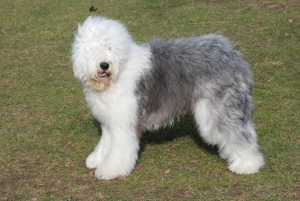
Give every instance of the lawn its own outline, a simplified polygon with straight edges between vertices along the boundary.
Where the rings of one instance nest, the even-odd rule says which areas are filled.
[[[76,1],[56,1],[2,0],[0,10],[0,60],[0,108],[0,200],[42,200],[188,200],[300,200],[300,12],[300,0],[198,0],[158,0],[148,1],[144,0]],[[101,134],[99,124],[89,111],[85,103],[81,85],[73,76],[70,51],[78,23],[83,22],[88,15],[101,15],[116,19],[124,23],[136,41],[146,42],[154,36],[169,38],[217,33],[230,37],[236,49],[243,53],[244,57],[252,66],[255,81],[254,96],[256,108],[255,120],[259,143],[265,155],[266,165],[259,173],[252,175],[238,175],[228,171],[226,162],[218,156],[216,148],[203,143],[197,132],[192,117],[186,115],[172,127],[153,132],[146,132],[141,140],[141,151],[137,166],[130,176],[109,181],[99,181],[94,176],[94,170],[85,168],[85,159],[97,143]],[[92,13],[88,11],[92,5],[99,10]]]

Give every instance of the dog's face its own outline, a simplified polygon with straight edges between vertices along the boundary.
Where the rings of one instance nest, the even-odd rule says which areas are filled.
[[[78,42],[78,48],[74,45],[72,58],[73,62],[73,66],[74,76],[86,87],[91,88],[95,90],[102,91],[108,88],[111,84],[117,77],[119,72],[119,68],[118,61],[115,60],[113,53],[110,47],[107,47],[101,44],[101,41],[91,41],[87,42]]]
[[[124,26],[119,22],[100,17],[89,17],[83,24],[78,26],[78,32],[75,36],[75,40],[72,49],[72,58],[74,75],[84,86],[100,91],[107,89],[118,77],[122,70],[126,65],[129,49],[132,42],[131,37]]]

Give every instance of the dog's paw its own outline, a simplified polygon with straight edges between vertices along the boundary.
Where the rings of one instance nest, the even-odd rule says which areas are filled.
[[[258,172],[260,168],[264,165],[263,157],[261,157],[254,160],[239,160],[235,161],[228,166],[229,170],[238,174],[253,174]]]
[[[121,174],[120,174],[115,170],[113,169],[115,168],[111,168],[103,166],[99,166],[96,170],[95,173],[95,177],[99,179],[100,180],[109,180],[117,178],[120,176],[126,176]]]
[[[95,172],[95,177],[99,179],[100,180],[109,180],[117,178],[122,178],[129,175],[133,169],[134,167],[134,163],[128,164],[126,166],[126,163],[121,161],[105,160],[105,162],[104,162],[98,166]]]
[[[101,156],[100,154],[96,152],[92,152],[86,159],[86,167],[92,169],[98,167],[101,163],[102,161]]]

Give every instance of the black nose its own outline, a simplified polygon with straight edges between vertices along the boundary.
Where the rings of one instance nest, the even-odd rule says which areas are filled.
[[[107,70],[109,67],[109,63],[105,62],[101,62],[100,64],[100,68],[103,70]]]

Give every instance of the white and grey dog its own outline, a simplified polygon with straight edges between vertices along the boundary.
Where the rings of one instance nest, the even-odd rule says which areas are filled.
[[[249,174],[258,172],[264,164],[264,160],[258,144],[253,124],[253,112],[254,108],[251,93],[253,85],[252,73],[248,64],[239,52],[233,49],[231,44],[225,37],[212,34],[199,37],[182,38],[169,40],[155,39],[144,45],[139,45],[134,42],[127,30],[120,22],[102,17],[90,17],[79,27],[72,48],[72,58],[74,75],[82,84],[86,101],[88,106],[95,117],[101,124],[102,136],[94,151],[86,158],[86,166],[90,168],[96,168],[95,175],[98,179],[107,180],[128,175],[133,170],[138,157],[140,135],[146,129],[155,129],[162,125],[172,123],[174,118],[189,112],[193,114],[201,136],[207,143],[218,146],[220,156],[228,161],[229,170],[238,174]]]

